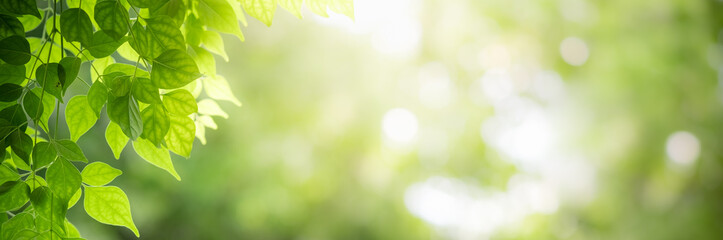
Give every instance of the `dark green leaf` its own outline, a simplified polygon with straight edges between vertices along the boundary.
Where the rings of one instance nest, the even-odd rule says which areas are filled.
[[[169,129],[170,125],[170,120],[165,108],[160,104],[151,104],[143,110],[141,114],[143,125],[142,137],[151,141],[154,145],[159,146],[166,135]]]
[[[156,87],[163,89],[169,89],[182,87],[199,77],[200,75],[198,68],[192,58],[184,51],[176,49],[172,49],[165,52],[153,60],[153,68],[151,74],[151,80]]]
[[[74,165],[67,160],[62,158],[59,158],[49,166],[46,173],[46,179],[49,186],[53,193],[65,203],[67,203],[73,195],[81,186],[81,177],[80,173]]]
[[[57,155],[56,149],[48,142],[38,142],[34,147],[32,151],[33,167],[34,169],[38,169],[48,165],[56,159]]]
[[[88,92],[87,99],[88,103],[96,115],[96,117],[100,117],[100,112],[103,106],[106,104],[108,96],[108,90],[106,86],[100,81],[96,81],[90,88]]]
[[[10,123],[13,127],[13,131],[18,126],[21,131],[25,131],[27,124],[26,126],[27,119],[20,105],[19,104],[15,104],[0,111],[0,118],[4,119]]]
[[[58,63],[63,67],[65,74],[65,80],[63,84],[63,93],[65,92],[70,85],[74,82],[77,77],[82,62],[80,58],[76,57],[65,57]]]
[[[0,101],[5,102],[10,102],[15,101],[21,96],[24,88],[16,84],[10,83],[6,83],[1,85],[0,86]]]
[[[25,111],[31,119],[37,119],[41,117],[44,110],[44,107],[40,100],[39,96],[38,96],[34,93],[30,91],[28,92],[27,92],[23,98],[23,106],[25,110]]]
[[[98,31],[93,34],[89,44],[85,45],[88,50],[93,57],[100,58],[109,56],[117,50],[127,39],[126,37],[121,38],[117,40],[112,38],[102,31]]]
[[[26,64],[30,60],[31,56],[30,51],[30,47],[29,43],[24,36],[14,35],[0,40],[0,58],[7,63],[15,65],[21,65]]]
[[[185,116],[198,111],[198,107],[194,97],[191,93],[184,89],[179,89],[173,91],[169,93],[164,94],[163,103],[169,112],[178,115]]]
[[[24,65],[14,65],[10,64],[0,63],[0,83],[10,83],[21,84],[25,79],[26,70]]]
[[[139,101],[150,104],[155,103],[161,103],[160,95],[158,88],[154,86],[148,78],[136,78],[133,84],[133,96]]]
[[[25,37],[25,31],[23,26],[21,22],[16,17],[0,14],[0,39],[2,39],[14,35]]]
[[[174,21],[176,26],[179,27],[184,23],[184,19],[186,15],[186,7],[183,0],[158,0],[153,3],[153,5],[149,7],[149,12],[151,17],[159,16],[164,15],[171,17]]]
[[[33,190],[30,196],[30,200],[35,211],[38,217],[43,218],[42,220],[52,226],[52,229],[64,233],[65,231],[65,219],[68,201],[66,199],[62,199],[57,193],[55,193],[48,187],[43,186]]]
[[[31,15],[36,17],[41,18],[40,14],[38,10],[37,5],[35,0],[0,0],[0,12],[9,13],[17,15]]]
[[[63,36],[68,41],[77,41],[83,44],[89,44],[93,35],[93,26],[89,16],[85,11],[79,8],[71,8],[64,11],[63,12],[60,17],[60,29]]]
[[[48,131],[47,122],[54,111],[55,109],[55,98],[54,98],[48,94],[43,94],[42,89],[40,88],[35,88],[30,91],[32,92],[37,96],[41,96],[41,100],[43,104],[43,112],[39,120],[41,128],[42,127],[47,133]]]
[[[0,212],[3,212],[17,209],[23,206],[28,201],[29,197],[30,190],[28,186],[25,182],[21,181],[9,181],[0,185]]]
[[[10,134],[9,138],[10,142],[11,150],[27,164],[29,164],[30,156],[33,147],[33,143],[32,138],[25,133],[19,130],[17,130]]]
[[[64,139],[64,140],[51,141],[61,158],[64,158],[70,161],[87,162],[87,160],[79,146],[75,142],[71,140]]]
[[[63,83],[66,79],[66,75],[63,66],[57,63],[53,63],[47,64],[47,63],[39,66],[36,71],[36,76],[40,86],[48,93],[56,97],[59,101],[63,102],[62,97]]]
[[[123,6],[118,0],[104,0],[96,3],[94,10],[94,18],[99,27],[108,35],[117,41],[128,33],[128,22],[129,20],[128,9]]]
[[[135,139],[141,135],[143,127],[137,103],[130,95],[119,97],[114,97],[113,95],[109,95],[108,105],[107,110],[109,118],[114,122],[119,125],[125,135],[131,139]]]
[[[106,80],[105,83],[108,87],[110,91],[109,92],[114,96],[118,97],[125,96],[129,94],[132,86],[131,80],[131,76],[126,75],[122,75],[117,72],[115,72],[108,75],[105,75],[104,78]]]

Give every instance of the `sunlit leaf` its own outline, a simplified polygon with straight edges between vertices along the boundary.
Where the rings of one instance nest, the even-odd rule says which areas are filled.
[[[22,231],[27,230],[34,229],[35,225],[33,215],[29,213],[23,212],[10,219],[6,222],[2,224],[2,232],[0,236],[0,239],[16,239],[16,235]]]
[[[193,145],[194,135],[196,131],[194,122],[189,117],[185,116],[178,116],[170,115],[170,128],[167,135],[165,136],[165,140],[169,150],[179,155],[187,158],[190,157],[191,150]]]
[[[109,57],[100,58],[96,59],[92,62],[91,73],[91,80],[94,82],[99,79],[99,76],[103,75],[103,73],[106,68],[114,63],[114,59],[113,58],[109,56]]]
[[[69,100],[66,106],[65,113],[66,122],[68,126],[70,133],[71,140],[76,141],[93,126],[98,119],[98,117],[95,112],[91,107],[85,95],[79,95],[74,97]]]
[[[109,118],[120,127],[125,135],[132,139],[139,137],[142,132],[142,122],[137,103],[130,95],[119,97],[114,97],[109,95],[107,110]]]
[[[228,114],[224,111],[218,105],[214,100],[210,99],[204,99],[198,102],[198,112],[202,114],[213,116],[219,116],[223,118],[228,118]]]
[[[267,26],[271,26],[277,5],[275,0],[240,0],[241,3],[246,13],[262,22]]]
[[[73,195],[71,198],[68,202],[68,209],[72,208],[78,201],[80,198],[82,194],[82,188],[79,188]]]
[[[102,162],[93,162],[84,168],[81,173],[82,177],[82,181],[87,184],[94,186],[101,186],[105,185],[109,183],[118,176],[122,174],[122,171],[112,167]]]
[[[137,154],[142,158],[153,165],[165,170],[168,172],[178,180],[181,180],[175,169],[171,160],[170,155],[168,151],[165,147],[156,147],[153,143],[148,140],[140,138],[133,142],[133,147]]]
[[[25,182],[21,181],[9,181],[0,185],[0,211],[4,212],[17,209],[24,205],[29,199],[30,190],[28,186]]]
[[[202,17],[198,18],[207,26],[221,32],[232,34],[236,36],[242,41],[244,40],[243,34],[241,32],[236,15],[233,9],[226,0],[199,0],[198,2],[197,9],[198,15]]]
[[[280,6],[288,11],[298,18],[302,19],[301,9],[302,3],[303,5],[303,0],[278,0],[278,3]]]
[[[183,24],[187,9],[185,4],[183,0],[158,0],[153,3],[149,8],[150,17],[165,15],[170,17],[175,21],[176,26],[180,26]]]
[[[49,187],[40,187],[33,190],[30,196],[30,200],[37,215],[51,225],[48,229],[58,230],[64,233],[65,231],[65,217],[67,210],[67,200],[60,197],[57,193],[52,191]]]
[[[0,184],[2,184],[8,181],[15,181],[19,179],[20,177],[16,170],[12,169],[4,164],[0,164]]]
[[[18,19],[22,24],[25,32],[29,32],[33,30],[39,26],[42,21],[42,19],[36,17],[31,15],[25,15],[18,17]],[[45,11],[40,11],[40,14],[43,15]]]
[[[162,104],[151,104],[143,110],[141,114],[143,122],[143,128],[142,137],[151,141],[154,145],[159,146],[169,130],[170,124],[169,116]],[[169,146],[170,149],[170,143]]]
[[[81,176],[76,167],[67,160],[63,158],[59,158],[49,166],[46,175],[46,180],[51,190],[62,200],[67,203],[76,191],[80,188],[81,182]]]
[[[179,90],[175,90],[169,93],[164,94],[163,103],[169,112],[175,114],[185,116],[198,111],[198,107],[195,99],[191,93],[186,90],[180,89]]]
[[[59,25],[62,35],[69,41],[77,41],[83,44],[89,44],[93,35],[93,25],[89,16],[85,11],[79,8],[71,8],[64,11],[63,12],[60,17]]]
[[[80,69],[80,66],[82,62],[80,58],[76,57],[65,57],[58,63],[62,66],[65,73],[65,80],[60,82],[63,82],[63,87],[62,92],[63,90],[63,94],[67,89],[76,79]]]
[[[61,140],[55,140],[51,141],[55,148],[59,156],[66,159],[70,161],[87,162],[87,160],[84,154],[78,145],[73,141],[65,139]]]
[[[108,35],[114,39],[117,40],[125,36],[128,31],[128,19],[129,21],[128,9],[123,6],[119,0],[104,0],[97,3],[94,10],[95,13],[94,18],[99,27]]]
[[[124,74],[118,72],[114,72],[103,76],[104,81],[103,83],[108,87],[109,91],[113,96],[118,97],[128,96],[130,92],[132,87],[131,76],[127,75],[122,75]]]
[[[113,153],[116,159],[119,159],[121,153],[124,148],[127,144],[130,139],[123,133],[121,128],[116,123],[110,122],[106,129],[105,133],[105,137],[107,142]]]
[[[215,60],[213,56],[210,52],[203,48],[197,47],[191,47],[188,52],[189,54],[196,63],[201,74],[209,76],[216,76],[216,65]]]
[[[118,72],[123,74],[124,75],[129,76],[144,77],[149,78],[150,74],[146,71],[142,69],[136,67],[132,65],[119,63],[115,63],[107,66],[104,70],[104,74],[109,74],[114,72]]]
[[[200,76],[198,68],[191,57],[183,51],[174,49],[165,52],[153,60],[153,67],[150,78],[153,84],[159,88],[164,89],[169,89],[182,87]]]
[[[51,143],[47,142],[39,142],[33,147],[32,153],[33,165],[34,169],[38,169],[48,165],[56,159],[57,155],[55,148]]]
[[[135,78],[133,85],[133,95],[138,101],[150,104],[155,103],[161,103],[160,95],[158,88],[154,86],[148,78]]]
[[[132,230],[137,238],[139,235],[138,231],[134,223],[132,218],[128,199],[125,193],[119,188],[114,186],[96,187],[89,187],[85,187],[85,192],[84,205],[86,213],[91,217],[97,221],[106,224],[120,226],[124,226]]]
[[[102,31],[96,31],[92,36],[89,43],[87,45],[83,45],[87,48],[91,55],[97,58],[101,58],[109,56],[117,50],[121,45],[127,41],[127,37],[123,37],[119,39],[115,39],[111,37]]]
[[[178,28],[170,17],[165,15],[161,15],[146,19],[147,25],[146,30],[154,41],[157,41],[162,48],[162,53],[170,49],[176,49],[185,50],[185,44],[183,36]]]
[[[106,104],[108,96],[108,90],[104,83],[97,81],[91,85],[86,98],[89,105],[96,117],[99,117],[103,106]]]
[[[241,102],[235,97],[231,91],[231,87],[229,85],[227,81],[222,75],[217,75],[213,77],[208,77],[202,78],[203,87],[207,95],[214,99],[219,100],[223,100],[232,102],[235,106],[241,106]]]

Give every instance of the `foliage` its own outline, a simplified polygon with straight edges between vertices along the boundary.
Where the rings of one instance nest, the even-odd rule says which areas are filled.
[[[117,159],[130,140],[136,153],[151,164],[167,171],[180,181],[168,151],[189,158],[196,136],[205,144],[204,127],[217,128],[210,116],[227,116],[215,101],[228,101],[240,107],[240,102],[232,94],[224,77],[216,74],[213,53],[228,60],[220,33],[232,34],[243,41],[239,21],[246,23],[243,11],[271,26],[277,2],[272,0],[245,1],[209,0],[194,1],[182,0],[83,0],[38,2],[31,0],[17,0],[0,3],[0,105],[0,161],[0,211],[7,212],[0,218],[2,239],[67,239],[80,238],[80,234],[66,218],[67,211],[83,196],[85,212],[100,223],[126,227],[140,236],[131,214],[128,197],[119,187],[107,185],[123,172],[91,156],[87,158],[77,141],[101,119],[104,105],[110,121],[105,130],[106,141]],[[310,0],[306,4],[317,14],[326,15],[326,8],[352,17],[351,1]],[[62,108],[71,139],[59,139],[58,134]],[[298,17],[302,0],[278,2]],[[68,90],[73,83],[86,87],[80,94]],[[83,79],[82,72],[90,72],[90,79]]]

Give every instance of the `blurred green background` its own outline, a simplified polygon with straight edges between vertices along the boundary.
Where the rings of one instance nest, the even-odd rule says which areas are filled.
[[[334,13],[328,20],[306,12],[303,21],[280,9],[271,29],[252,18],[243,30],[247,40],[242,43],[229,35],[224,38],[230,62],[217,57],[218,73],[226,77],[243,106],[220,102],[229,118],[214,118],[219,130],[206,129],[207,145],[196,141],[190,160],[174,156],[174,163],[183,180],[179,183],[163,171],[140,160],[128,147],[117,162],[103,140],[104,124],[79,140],[89,158],[100,159],[125,171],[115,183],[127,191],[135,221],[143,239],[720,239],[723,234],[723,127],[723,31],[723,2],[715,0],[619,0],[597,1],[571,0],[356,0],[355,21]],[[86,239],[134,239],[127,229],[97,224],[76,206],[68,216]]]

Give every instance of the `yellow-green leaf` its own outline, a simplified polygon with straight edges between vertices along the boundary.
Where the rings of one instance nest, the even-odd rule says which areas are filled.
[[[130,139],[123,133],[121,128],[116,123],[110,122],[106,129],[105,136],[106,140],[114,155],[116,159],[119,159],[121,153],[124,148],[127,144]]]
[[[188,158],[190,155],[192,149],[194,137],[196,131],[194,122],[189,117],[185,116],[178,116],[170,115],[170,128],[167,135],[165,136],[165,140],[169,150],[181,156]]]
[[[166,135],[168,133],[171,122],[165,108],[160,104],[151,104],[143,110],[141,114],[142,119],[143,123],[143,131],[141,136],[146,139],[150,140],[154,145],[159,146]],[[170,143],[169,144],[169,148],[171,148]]]
[[[208,96],[214,99],[219,100],[223,100],[232,102],[235,106],[241,106],[241,102],[234,96],[229,85],[227,81],[224,77],[220,75],[212,76],[202,78],[203,88]]]
[[[163,53],[153,60],[153,66],[151,74],[151,82],[157,87],[163,89],[170,89],[182,87],[199,77],[200,75],[197,65],[189,55],[184,51],[176,49],[171,49]]]
[[[94,186],[102,186],[108,184],[118,176],[122,174],[121,170],[114,168],[102,162],[93,162],[85,167],[81,172],[82,180],[86,184]]]
[[[241,3],[246,13],[262,22],[267,26],[271,26],[273,18],[275,13],[276,7],[276,0],[240,0]]]
[[[94,219],[99,222],[106,224],[126,227],[133,231],[137,238],[139,235],[138,231],[132,219],[129,201],[125,193],[119,188],[114,186],[96,187],[89,187],[85,187],[84,207],[87,214]]]
[[[194,97],[191,93],[184,89],[179,89],[173,91],[169,93],[164,94],[163,103],[169,112],[175,114],[185,116],[198,111],[198,107]]]
[[[165,170],[168,172],[178,180],[180,181],[181,179],[175,169],[171,160],[170,155],[168,151],[165,147],[156,147],[153,143],[148,140],[142,138],[132,142],[133,147],[138,155],[146,161],[153,165]]]
[[[50,188],[59,198],[64,200],[67,203],[74,194],[80,187],[81,183],[81,177],[80,173],[75,166],[65,159],[63,158],[59,158],[49,166],[46,175],[46,180]]]
[[[71,8],[64,11],[63,12],[60,17],[60,29],[63,36],[69,41],[77,41],[83,44],[89,44],[93,35],[93,26],[90,19],[89,15],[83,10],[79,8]]]
[[[202,114],[213,116],[219,116],[223,118],[228,118],[228,114],[220,108],[220,107],[214,100],[210,99],[204,99],[199,102],[198,103],[198,112]]]
[[[70,133],[71,140],[76,141],[93,126],[98,119],[98,117],[92,107],[90,106],[86,96],[84,95],[79,95],[74,97],[69,100],[66,106],[65,112],[66,122],[68,126]]]
[[[235,35],[242,41],[244,40],[243,34],[241,33],[237,18],[232,6],[225,0],[199,0],[196,9],[200,19],[205,25],[218,31]]]
[[[117,40],[123,37],[128,31],[127,21],[129,20],[128,9],[123,6],[119,0],[104,0],[96,3],[94,10],[95,15],[94,17],[96,22],[102,30],[112,38]]]

